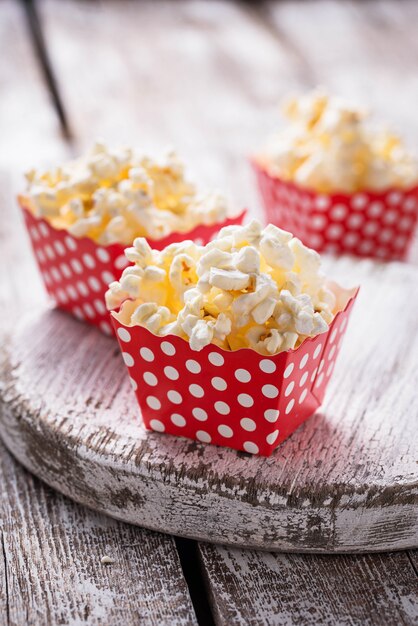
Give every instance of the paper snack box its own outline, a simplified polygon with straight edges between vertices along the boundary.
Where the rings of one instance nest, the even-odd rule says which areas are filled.
[[[167,433],[265,456],[270,456],[278,445],[293,433],[321,404],[335,364],[358,290],[344,290],[334,285],[338,300],[338,311],[326,332],[305,340],[298,348],[266,357],[249,348],[228,351],[211,344],[198,351],[193,351],[187,341],[175,335],[158,337],[142,326],[125,326],[118,318],[118,314],[113,312],[111,318],[138,402],[145,428],[161,433]]]
[[[335,254],[350,254],[361,257],[374,257],[381,260],[405,260],[412,242],[418,219],[418,185],[407,189],[388,189],[382,192],[364,191],[350,194],[344,193],[322,194],[281,179],[277,176],[270,173],[258,162],[252,161],[267,221],[289,231],[302,240],[304,244],[321,252],[327,252]]]

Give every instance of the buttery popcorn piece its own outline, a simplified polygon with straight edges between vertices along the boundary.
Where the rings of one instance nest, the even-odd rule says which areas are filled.
[[[174,152],[169,152],[160,160],[153,160],[147,157],[139,157],[130,149],[112,150],[101,143],[96,143],[86,155],[59,168],[42,173],[32,170],[27,174],[28,187],[26,201],[35,216],[45,218],[57,229],[67,229],[74,237],[88,237],[105,246],[115,243],[130,244],[134,238],[140,236],[158,240],[174,232],[183,233],[190,231],[200,224],[211,225],[225,220],[229,211],[225,198],[217,193],[200,194],[185,177],[184,166]]]
[[[328,193],[340,191],[350,193],[362,190],[374,190],[379,191],[389,188],[408,188],[418,183],[418,160],[406,150],[399,137],[385,129],[377,130],[372,128],[367,114],[339,98],[330,96],[318,89],[299,98],[290,99],[282,109],[289,123],[284,129],[271,138],[258,160],[271,174],[323,193]]]
[[[320,257],[316,252],[307,248],[289,233],[271,225],[264,228],[255,220],[244,226],[229,226],[222,229],[216,239],[202,247],[190,241],[173,244],[160,251],[152,250],[144,238],[136,238],[133,247],[126,250],[126,257],[135,264],[123,270],[121,279],[110,284],[106,297],[107,306],[111,310],[121,309],[113,314],[126,326],[140,325],[160,336],[175,334],[189,341],[191,349],[199,351],[211,342],[228,351],[248,347],[266,356],[298,347],[305,339],[327,331],[337,309],[336,296],[320,272]]]

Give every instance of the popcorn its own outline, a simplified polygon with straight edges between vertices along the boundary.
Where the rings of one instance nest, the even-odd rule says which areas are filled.
[[[329,96],[321,91],[317,90],[296,99],[291,99],[284,105],[284,113],[290,124],[283,130],[272,138],[258,160],[273,175],[278,175],[281,179],[292,181],[303,187],[310,188],[322,193],[329,193],[337,191],[352,193],[359,190],[381,190],[391,188],[410,188],[418,182],[418,160],[403,147],[400,138],[386,130],[376,130],[370,127],[367,113],[357,109],[339,98]]]
[[[170,317],[170,310],[166,307],[159,306],[154,303],[144,303],[136,308],[132,315],[132,319],[133,323],[143,326],[152,332],[157,333],[159,329],[169,321]]]
[[[217,193],[202,194],[185,178],[184,167],[174,152],[169,152],[160,161],[135,155],[131,149],[111,150],[101,143],[96,143],[86,155],[59,168],[42,173],[32,170],[26,176],[28,184],[27,204],[34,215],[48,220],[54,228],[68,230],[74,237],[87,237],[102,245],[118,243],[126,245],[131,243],[135,237],[140,236],[158,240],[174,232],[183,233],[190,231],[200,224],[208,226],[224,221],[228,213],[226,198]]]
[[[261,354],[270,355],[298,347],[305,339],[326,332],[336,313],[336,297],[320,272],[320,256],[315,252],[307,248],[289,233],[271,225],[264,228],[255,220],[244,226],[229,226],[222,229],[216,239],[202,247],[190,241],[170,245],[161,251],[152,250],[144,239],[136,238],[133,247],[126,250],[126,257],[135,264],[125,269],[120,281],[111,283],[105,299],[109,310],[121,309],[114,316],[125,326],[142,325],[158,336],[177,335],[188,341],[192,350],[198,351],[212,342],[226,350],[236,350],[248,346]]]
[[[226,291],[240,291],[248,287],[251,279],[250,274],[243,273],[237,269],[227,270],[215,268],[211,268],[209,274],[209,284],[213,286],[218,287]]]

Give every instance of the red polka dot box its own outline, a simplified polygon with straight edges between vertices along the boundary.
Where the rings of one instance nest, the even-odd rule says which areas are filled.
[[[249,349],[228,352],[212,344],[198,352],[192,351],[188,342],[177,336],[158,337],[141,326],[126,327],[115,316],[111,317],[129,374],[141,411],[144,424],[147,429],[167,433],[265,456],[271,455],[275,448],[300,426],[321,404],[340,349],[347,324],[357,293],[356,289],[342,292],[341,302],[344,307],[335,317],[327,332],[306,340],[299,348],[267,357]]]
[[[255,172],[266,215],[267,221],[291,232],[306,245],[320,252],[327,252],[335,254],[350,254],[362,257],[375,257],[382,260],[402,260],[406,258],[418,219],[418,186],[405,190],[389,190],[382,192],[364,192],[352,194],[319,194],[273,176],[257,163],[252,162]]]
[[[18,198],[35,255],[47,291],[58,307],[70,313],[79,319],[99,327],[106,334],[113,333],[104,299],[109,283],[120,277],[121,272],[129,263],[124,254],[125,245],[117,244],[102,247],[90,238],[75,238],[65,230],[56,229],[43,219],[35,217],[27,207],[23,198]],[[188,233],[183,234],[173,233],[161,240],[149,240],[150,245],[155,249],[160,250],[172,243],[186,239],[192,239],[201,243],[207,243],[224,226],[242,223],[245,214],[244,210],[237,216],[210,226],[200,225]]]

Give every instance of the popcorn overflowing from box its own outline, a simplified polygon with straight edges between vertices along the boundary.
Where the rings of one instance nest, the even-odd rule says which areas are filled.
[[[131,149],[110,150],[102,144],[97,144],[86,155],[59,168],[41,173],[32,170],[28,175],[28,192],[19,199],[36,258],[48,292],[59,307],[86,321],[100,327],[104,332],[111,332],[109,317],[104,304],[104,296],[108,283],[113,281],[128,263],[123,250],[138,236],[146,236],[154,248],[160,249],[185,237],[207,243],[223,225],[242,223],[245,212],[230,218],[227,202],[219,193],[200,193],[185,177],[184,168],[175,153],[170,152],[159,161],[137,156]]]
[[[403,145],[400,139],[386,129],[376,129],[371,126],[365,113],[343,101],[318,90],[297,99],[290,100],[284,110],[290,124],[283,130],[274,136],[253,162],[268,221],[275,223],[292,232],[307,245],[321,251],[353,254],[359,256],[373,256],[385,260],[406,258],[418,219],[418,161]]]
[[[204,246],[188,241],[171,245],[160,251],[151,249],[146,240],[139,237],[126,252],[127,259],[133,264],[123,270],[120,280],[112,283],[106,297],[125,362],[140,405],[145,426],[150,429],[235,448],[255,454],[268,455],[320,406],[338,353],[357,290],[345,290],[333,283],[328,283],[320,272],[320,257],[289,233],[271,225],[264,228],[254,220],[245,226],[229,226],[222,229],[216,239]]]

